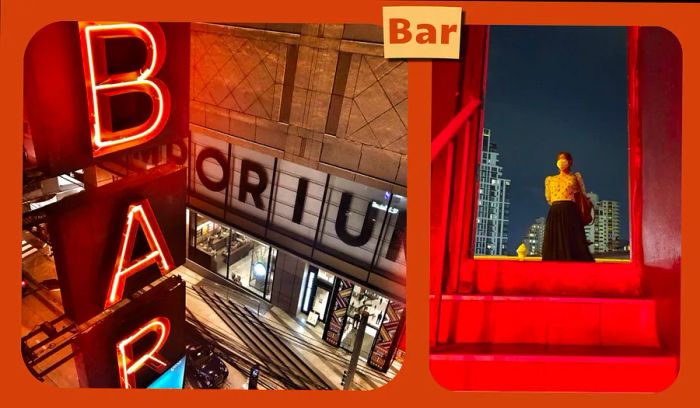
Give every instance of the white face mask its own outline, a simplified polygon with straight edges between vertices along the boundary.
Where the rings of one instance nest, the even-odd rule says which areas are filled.
[[[561,170],[565,169],[569,167],[569,161],[565,159],[559,159],[556,164],[559,169]]]

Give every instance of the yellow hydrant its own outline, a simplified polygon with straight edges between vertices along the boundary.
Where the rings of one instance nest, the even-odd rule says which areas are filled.
[[[525,244],[523,243],[521,243],[519,247],[517,249],[517,253],[518,257],[520,260],[524,260],[526,256],[527,252],[527,248]]]

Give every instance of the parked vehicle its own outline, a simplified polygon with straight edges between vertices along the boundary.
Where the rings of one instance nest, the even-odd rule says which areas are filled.
[[[220,388],[224,383],[228,375],[228,370],[224,362],[214,353],[211,345],[205,344],[191,344],[186,347],[187,358],[186,363],[186,371],[188,377],[195,387],[202,388]]]

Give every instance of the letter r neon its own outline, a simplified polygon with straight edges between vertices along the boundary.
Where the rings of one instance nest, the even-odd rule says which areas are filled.
[[[164,317],[157,317],[139,328],[126,338],[118,342],[116,346],[117,359],[119,370],[120,383],[122,388],[135,388],[136,384],[136,373],[145,366],[152,369],[160,374],[168,367],[168,361],[159,354],[169,336],[170,330],[170,323],[168,319]],[[156,342],[142,355],[134,360],[133,351],[134,342],[135,343],[153,331],[158,336]]]

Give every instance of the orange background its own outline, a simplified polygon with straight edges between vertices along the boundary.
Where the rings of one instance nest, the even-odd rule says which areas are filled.
[[[408,294],[407,357],[403,368],[394,381],[379,390],[363,392],[321,391],[194,391],[141,390],[131,391],[84,389],[59,389],[41,384],[28,373],[20,357],[20,292],[19,288],[21,215],[22,65],[24,48],[33,34],[46,24],[60,20],[92,20],[335,23],[381,23],[381,5],[442,4],[438,2],[389,2],[350,0],[346,4],[336,1],[253,0],[240,4],[231,0],[115,0],[67,0],[59,1],[1,0],[0,47],[0,133],[3,145],[0,151],[0,172],[3,176],[4,199],[0,203],[4,221],[0,241],[0,255],[4,266],[0,285],[2,365],[3,406],[42,404],[49,406],[84,406],[115,407],[127,404],[169,406],[269,406],[274,403],[297,407],[321,405],[363,407],[429,405],[433,408],[441,406],[536,406],[540,407],[579,406],[682,406],[684,401],[698,400],[693,388],[699,376],[700,327],[697,323],[700,300],[698,276],[700,237],[692,231],[700,230],[700,213],[691,210],[698,195],[694,188],[692,153],[700,151],[700,105],[700,76],[691,74],[700,72],[700,4],[669,4],[448,2],[444,5],[463,5],[468,24],[603,25],[652,25],[666,27],[677,36],[683,48],[683,153],[682,203],[681,369],[676,383],[660,394],[526,393],[454,393],[443,390],[432,380],[428,367],[429,200],[430,148],[430,62],[412,61],[409,68],[409,147]]]

